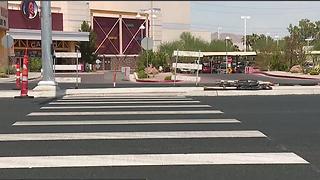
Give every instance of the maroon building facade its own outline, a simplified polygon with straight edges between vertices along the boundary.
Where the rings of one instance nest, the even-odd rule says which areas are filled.
[[[30,29],[39,30],[41,29],[41,25],[40,16],[38,15],[33,19],[28,19],[22,14],[21,10],[15,10],[9,9],[9,17],[8,15],[9,27],[11,29]],[[61,13],[52,13],[52,29],[55,31],[63,31],[63,14]]]
[[[110,55],[119,54],[129,55],[138,54],[141,52],[141,42],[142,38],[146,36],[146,29],[140,29],[140,25],[144,24],[145,20],[140,19],[136,19],[122,18],[122,23],[120,22],[120,18],[106,17],[101,17],[93,16],[93,29],[97,36],[97,54],[106,54]],[[120,40],[121,42],[120,34],[122,34],[122,51],[121,53]],[[120,33],[119,30],[122,29],[122,33]],[[122,24],[122,28],[120,28],[121,23]]]
[[[132,68],[136,68],[137,57],[141,53],[142,49],[141,45],[141,41],[146,35],[147,28],[140,29],[141,26],[148,27],[146,24],[146,20],[142,19],[127,18],[115,17],[105,17],[93,16],[93,29],[97,36],[97,41],[96,43],[97,47],[96,52],[103,61],[103,62],[107,62],[104,69],[119,69],[123,66],[128,66]]]

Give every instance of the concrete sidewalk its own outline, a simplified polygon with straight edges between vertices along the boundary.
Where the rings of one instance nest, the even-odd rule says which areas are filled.
[[[300,73],[293,73],[281,71],[262,71],[258,72],[255,73],[259,74],[262,74],[267,76],[276,77],[285,78],[289,78],[306,79],[311,79],[320,80],[320,75],[312,75]]]
[[[39,72],[29,72],[28,75],[28,80],[32,80],[36,79],[41,78],[41,73]],[[0,83],[2,83],[15,82],[16,80],[16,79],[15,75],[10,75],[9,78],[0,78]]]
[[[30,96],[39,97],[60,97],[65,95],[76,96],[172,96],[235,96],[258,96],[281,95],[320,95],[320,86],[274,86],[272,90],[222,90],[204,91],[204,87],[155,87],[133,88],[106,88],[84,89],[71,89],[55,91],[38,91],[30,90],[29,93]],[[19,90],[4,90],[0,92],[0,97],[6,97],[8,98],[21,95]]]

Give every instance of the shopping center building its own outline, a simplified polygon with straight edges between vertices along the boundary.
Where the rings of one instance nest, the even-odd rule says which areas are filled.
[[[56,51],[65,52],[74,52],[76,43],[80,41],[85,41],[87,34],[79,32],[80,27],[83,21],[89,22],[97,36],[96,51],[95,51],[105,64],[106,69],[117,68],[121,66],[135,66],[137,57],[142,50],[141,41],[146,36],[152,38],[154,41],[153,49],[156,50],[161,43],[177,40],[182,32],[190,32],[190,1],[51,1],[51,7],[52,15],[53,41]],[[13,37],[15,42],[14,49],[16,56],[21,56],[27,46],[32,56],[41,56],[41,52],[40,29],[41,25],[39,16],[31,20],[24,17],[21,11],[21,1],[8,1],[9,32]],[[36,0],[36,4],[40,7],[40,2]]]

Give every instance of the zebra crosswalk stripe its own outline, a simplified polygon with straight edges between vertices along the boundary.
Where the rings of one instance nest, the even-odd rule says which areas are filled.
[[[13,126],[45,126],[66,125],[118,125],[149,124],[199,124],[204,123],[208,124],[215,123],[239,123],[241,122],[235,119],[165,119],[163,120],[97,120],[75,121],[19,121],[14,123]]]
[[[57,109],[124,109],[143,108],[205,108],[212,107],[209,105],[201,105],[198,104],[194,105],[135,105],[127,106],[129,105],[123,106],[47,106],[39,108],[42,110]]]
[[[158,166],[181,165],[219,165],[232,164],[236,165],[259,164],[308,164],[310,163],[294,153],[197,153],[189,154],[136,154],[114,155],[83,155],[61,156],[37,156],[15,157],[0,157],[0,168],[29,168],[52,167],[81,167],[104,166],[152,166],[150,165]]]
[[[228,137],[237,138],[249,138],[253,137],[258,138],[263,138],[267,137],[263,133],[259,131],[249,130],[245,131],[244,129],[240,131],[174,131],[136,132],[104,132],[82,133],[30,133],[8,134],[0,134],[0,141],[38,141],[45,140],[43,141],[54,140],[82,140],[99,139],[103,140],[114,139],[166,139],[179,138],[183,139],[188,138],[224,138]]]
[[[86,102],[51,102],[48,104],[53,105],[72,105],[81,104],[79,105],[86,104],[171,104],[169,103],[179,104],[196,103],[200,103],[200,101],[193,100],[179,101],[169,100],[171,101],[101,101],[95,102],[97,101],[91,102],[92,101]]]

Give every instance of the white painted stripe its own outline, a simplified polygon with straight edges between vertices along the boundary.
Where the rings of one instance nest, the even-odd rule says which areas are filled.
[[[120,109],[125,108],[123,109],[142,108],[147,108],[145,109],[152,108],[199,108],[212,107],[209,105],[139,105],[135,106],[133,105],[131,106],[49,106],[39,108],[44,110],[49,109]]]
[[[77,83],[75,82],[81,83],[81,77],[76,78],[78,77],[55,77],[55,81],[59,83]]]
[[[76,116],[99,115],[164,115],[187,114],[217,114],[224,113],[218,110],[207,110],[191,111],[187,110],[189,111],[123,111],[99,112],[98,111],[94,112],[33,112],[27,115],[28,116]]]
[[[85,99],[115,99],[119,98],[124,99],[132,99],[136,98],[143,99],[148,99],[152,98],[154,99],[158,98],[160,99],[164,98],[177,99],[183,99],[187,97],[183,96],[137,96],[131,95],[133,96],[65,96],[61,99],[70,100],[75,100],[80,99],[78,100]]]
[[[162,100],[173,100],[177,101],[194,100],[191,98],[180,99],[164,98],[151,98],[147,99],[143,98],[133,98],[129,99],[123,98],[125,99],[121,98],[122,99],[118,98],[120,99],[60,99],[55,101],[60,102],[93,102],[102,101],[107,102],[112,101],[110,102],[119,101],[157,101],[157,102]]]
[[[37,141],[44,140],[42,141],[51,140],[86,140],[99,139],[103,140],[120,139],[166,139],[179,138],[183,139],[188,138],[231,138],[229,137],[236,138],[259,138],[261,137],[265,139],[266,135],[259,131],[242,131],[170,131],[148,132],[105,132],[83,133],[34,133],[12,134],[0,134],[0,141]]]
[[[200,103],[200,101],[140,101],[118,102],[102,102],[98,101],[100,102],[51,102],[48,104],[57,105],[68,105],[85,104],[162,104],[177,103],[181,104],[188,103]]]
[[[209,123],[207,124],[216,123],[239,123],[241,122],[235,119],[166,119],[164,120],[97,120],[77,121],[19,121],[14,123],[13,126],[41,126],[62,125],[123,125],[142,124],[188,124],[186,123],[192,124]]]
[[[61,156],[37,156],[15,157],[0,157],[0,168],[29,168],[52,167],[81,167],[104,166],[151,166],[149,165],[157,166],[180,165],[222,165],[231,164],[235,165],[262,164],[308,164],[310,163],[294,153],[199,153],[189,154],[137,154],[115,155],[83,155]]]

